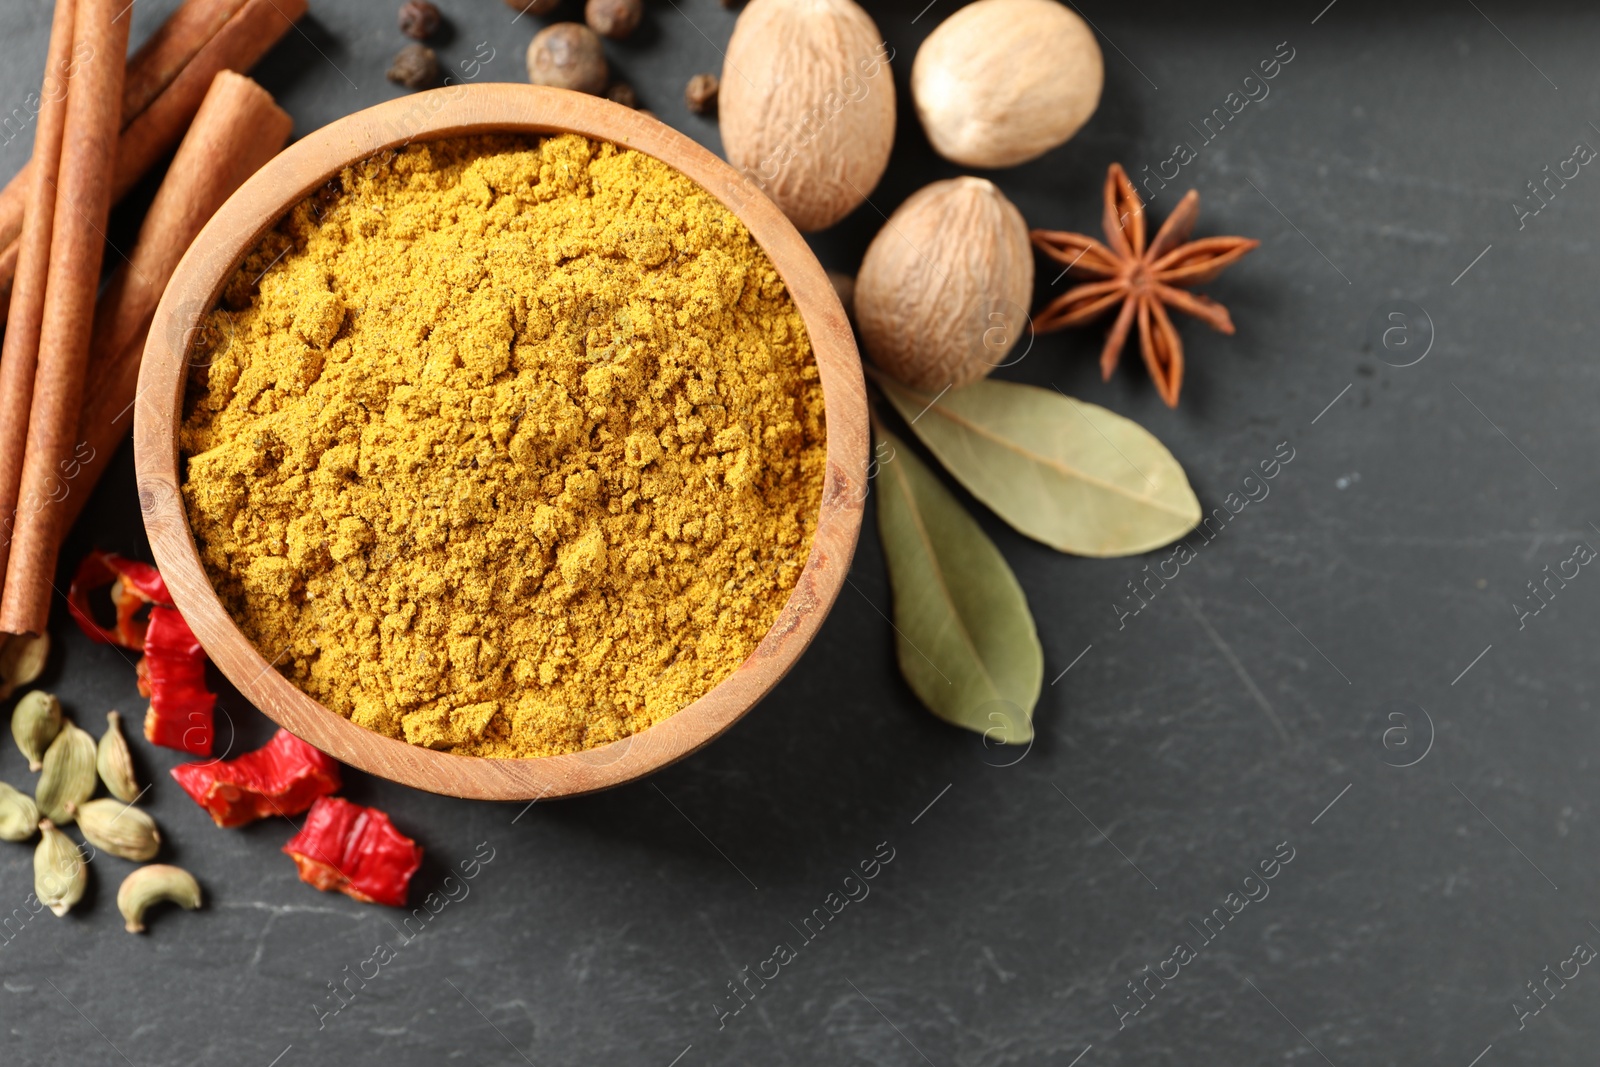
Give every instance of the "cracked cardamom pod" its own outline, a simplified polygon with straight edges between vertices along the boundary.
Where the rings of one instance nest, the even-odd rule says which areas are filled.
[[[102,798],[68,806],[76,820],[80,831],[88,843],[115,856],[134,861],[145,861],[153,858],[160,849],[160,835],[154,819],[146,812],[116,799]]]
[[[129,874],[120,887],[117,896],[118,908],[125,920],[127,932],[139,933],[144,931],[143,917],[148,907],[161,902],[173,902],[188,910],[194,910],[201,905],[201,890],[193,876],[181,868],[165,864],[152,864],[140,868]]]
[[[19,842],[28,840],[36,831],[40,816],[33,798],[0,781],[0,839]]]
[[[107,714],[107,729],[99,741],[96,762],[100,777],[113,797],[130,804],[136,801],[140,791],[134,774],[130,749],[121,730],[119,713],[114,710]]]
[[[97,782],[95,740],[67,719],[44,754],[35,800],[42,814],[59,825],[73,821],[72,806],[80,805],[93,795]]]
[[[30,684],[37,679],[42,672],[48,658],[50,643],[48,633],[43,633],[36,635],[0,635],[0,700],[6,699],[18,688]]]
[[[87,879],[87,865],[78,846],[49,819],[45,817],[38,824],[43,836],[34,854],[35,894],[40,902],[50,908],[56,916],[64,916],[71,907],[80,901],[85,891]]]
[[[62,720],[60,701],[53,695],[42,691],[33,691],[22,697],[14,709],[11,721],[12,734],[20,750],[28,760],[30,771],[40,771],[42,756],[61,730]]]

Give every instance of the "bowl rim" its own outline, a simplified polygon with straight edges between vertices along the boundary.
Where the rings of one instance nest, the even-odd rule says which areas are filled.
[[[451,86],[403,97],[349,115],[306,135],[269,162],[223,204],[183,256],[153,316],[140,372],[134,423],[135,466],[141,510],[153,555],[177,606],[213,661],[241,693],[276,723],[343,762],[400,783],[437,793],[479,799],[534,800],[589,793],[637,779],[685,757],[726,731],[787,673],[814,637],[846,579],[862,520],[867,472],[867,403],[860,359],[843,307],[823,268],[795,227],[754,183],[704,147],[652,117],[593,96],[544,87],[498,83]],[[822,502],[808,560],[769,632],[733,674],[678,713],[628,738],[575,753],[543,757],[498,759],[439,752],[371,731],[327,709],[280,674],[234,623],[205,574],[178,490],[178,436],[191,340],[238,262],[283,215],[347,165],[408,143],[491,133],[537,135],[569,132],[621,145],[655,157],[694,180],[739,218],[782,276],[808,331],[823,390],[827,436]]]

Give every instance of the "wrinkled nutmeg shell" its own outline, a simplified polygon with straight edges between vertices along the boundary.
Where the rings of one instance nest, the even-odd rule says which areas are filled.
[[[565,22],[552,25],[539,32],[530,43],[526,56],[530,83],[561,88],[597,95],[603,94],[609,81],[608,69],[600,38],[588,27],[579,23]]]
[[[1031,299],[1034,267],[1027,227],[1018,209],[989,181],[971,176],[926,185],[901,205],[870,244],[855,282],[854,311],[865,349],[875,364],[895,379],[918,390],[933,392],[974,382],[1005,363],[1009,352],[1028,328],[1027,308]]]
[[[1010,167],[1034,158],[1070,139],[1088,120],[1097,107],[1103,84],[1103,59],[1091,28],[1073,11],[1057,0],[980,0],[956,11],[933,31],[919,48],[912,67],[911,90],[918,115],[933,147],[946,158],[969,167]]]
[[[727,48],[718,101],[721,134],[727,160],[765,191],[801,231],[819,231],[840,221],[868,197],[887,167],[895,130],[895,90],[883,39],[871,17],[852,0],[753,0],[740,15]]]

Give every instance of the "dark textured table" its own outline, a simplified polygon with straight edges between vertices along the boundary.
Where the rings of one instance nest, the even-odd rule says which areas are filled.
[[[740,1064],[1433,1064],[1455,1067],[1593,1062],[1600,1031],[1600,975],[1584,964],[1600,937],[1594,658],[1600,579],[1584,568],[1534,615],[1527,585],[1600,541],[1593,431],[1600,386],[1592,336],[1600,175],[1585,167],[1535,200],[1527,187],[1600,138],[1599,14],[1582,4],[1299,2],[1266,6],[1096,2],[1081,8],[1102,33],[1108,78],[1101,110],[1077,139],[1038,162],[993,175],[1035,226],[1094,229],[1105,165],[1159,168],[1186,141],[1196,154],[1152,210],[1160,218],[1190,184],[1203,192],[1199,233],[1258,235],[1264,246],[1210,288],[1240,324],[1232,339],[1183,322],[1191,365],[1179,410],[1165,410],[1135,359],[1102,385],[1096,329],[1042,338],[1006,377],[1060,388],[1139,420],[1170,446],[1210,509],[1286,441],[1294,460],[1134,616],[1127,584],[1158,559],[1068,559],[1017,535],[972,505],[1018,573],[1036,613],[1047,662],[1037,741],[1019,762],[921,711],[893,666],[888,590],[871,514],[847,587],[813,648],[778,690],[720,742],[652,779],[596,797],[522,808],[426,796],[352,772],[349,796],[384,807],[428,849],[414,898],[437,894],[418,918],[310,890],[278,850],[291,831],[281,820],[220,832],[165,776],[178,754],[136,746],[171,858],[199,875],[209,898],[201,914],[162,913],[144,938],[125,935],[111,898],[128,864],[97,859],[81,911],[6,921],[0,944],[0,1061],[9,1064]],[[256,72],[305,131],[397,93],[382,73],[400,44],[391,0],[313,0],[313,15]],[[716,124],[687,114],[680,95],[690,73],[716,69],[735,17],[711,0],[664,0],[632,42],[607,48],[648,108],[714,147]],[[925,181],[959,172],[932,156],[907,104],[914,47],[957,0],[874,5],[895,57],[901,119],[893,166],[867,207],[813,243],[827,266],[852,271],[884,214]],[[107,706],[141,718],[131,664],[117,650],[88,644],[59,613],[49,685],[96,731]],[[519,81],[534,18],[513,19],[498,0],[443,0],[454,30],[440,52],[452,66],[487,41],[496,55],[480,77]],[[37,86],[49,16],[46,0],[8,0],[0,10],[0,112]],[[145,552],[128,453],[124,449],[69,544]],[[1281,47],[1294,53],[1269,90],[1207,141],[1202,121]],[[30,891],[31,848],[0,844],[0,917]],[[271,733],[265,719],[228,693],[219,732],[253,746]],[[175,0],[136,0],[136,40],[158,23]],[[0,146],[0,173],[24,161],[27,134]],[[5,743],[0,778],[27,781],[19,754]],[[875,879],[845,882],[865,860]]]

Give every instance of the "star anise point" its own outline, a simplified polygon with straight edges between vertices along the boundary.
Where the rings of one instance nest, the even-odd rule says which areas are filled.
[[[1231,335],[1236,330],[1224,305],[1188,289],[1214,280],[1222,271],[1259,246],[1260,241],[1241,237],[1214,237],[1190,240],[1199,212],[1199,193],[1190,189],[1147,244],[1144,203],[1121,165],[1113,163],[1107,172],[1103,220],[1106,242],[1081,233],[1036,229],[1029,232],[1034,247],[1083,281],[1048,303],[1034,316],[1034,332],[1045,333],[1086,323],[1120,307],[1101,354],[1102,377],[1108,381],[1136,324],[1143,359],[1164,402],[1175,408],[1184,374],[1183,345],[1167,309],[1173,308],[1202,321],[1220,333]]]

